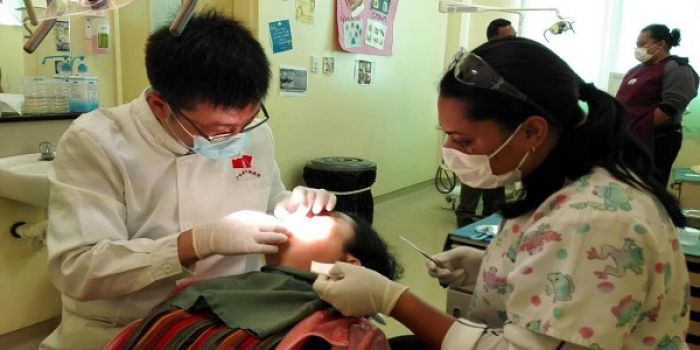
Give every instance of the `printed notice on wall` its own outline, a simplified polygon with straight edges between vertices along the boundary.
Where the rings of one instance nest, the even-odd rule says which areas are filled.
[[[164,26],[170,26],[176,15],[181,5],[181,0],[150,0],[150,7],[151,32],[154,32]]]
[[[280,79],[280,95],[285,96],[302,96],[306,95],[308,87],[308,71],[303,67],[284,65],[280,65],[279,77]]]
[[[338,40],[341,47],[344,51],[374,55],[391,56],[393,43],[393,24],[396,14],[399,0],[337,0],[337,12]]]
[[[315,4],[315,0],[297,0],[295,5],[296,9],[296,20],[303,23],[308,24],[313,24],[314,20]]]
[[[287,51],[293,49],[292,36],[291,29],[289,20],[281,20],[279,21],[269,22],[269,28],[271,44],[272,44],[273,53],[277,53]]]

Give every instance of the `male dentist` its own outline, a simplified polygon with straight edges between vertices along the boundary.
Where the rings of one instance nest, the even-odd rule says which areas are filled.
[[[172,36],[165,27],[150,35],[146,47],[146,69],[150,85],[139,97],[127,104],[86,114],[75,120],[60,141],[50,178],[51,184],[48,237],[48,269],[51,280],[62,294],[62,318],[60,326],[41,344],[41,349],[100,349],[128,323],[143,316],[169,293],[182,278],[200,279],[241,273],[257,269],[260,263],[259,253],[274,253],[287,238],[285,230],[274,217],[257,215],[250,219],[249,211],[305,214],[334,208],[336,197],[323,190],[298,187],[291,193],[285,190],[275,160],[272,134],[266,122],[270,118],[262,102],[268,89],[270,77],[269,63],[261,46],[241,23],[211,12],[193,16],[181,37]]]

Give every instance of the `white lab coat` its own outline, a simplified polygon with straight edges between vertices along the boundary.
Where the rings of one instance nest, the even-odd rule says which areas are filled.
[[[143,94],[131,103],[86,114],[75,120],[60,140],[53,169],[49,174],[51,185],[48,236],[48,269],[51,280],[62,293],[63,312],[61,325],[42,344],[42,349],[100,349],[126,324],[143,316],[175,287],[177,281],[186,278],[204,278],[241,273],[259,268],[261,261],[258,255],[229,257],[212,256],[185,270],[179,263],[176,240],[179,233],[242,209],[270,211],[285,192],[274,156],[273,138],[267,124],[253,130],[244,153],[253,157],[250,168],[235,168],[232,161],[211,160],[196,154],[191,154],[165,132],[150,110]]]

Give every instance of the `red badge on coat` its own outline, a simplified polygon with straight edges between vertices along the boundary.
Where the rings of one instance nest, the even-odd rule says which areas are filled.
[[[243,156],[233,159],[232,160],[232,168],[237,169],[247,169],[252,168],[252,164],[253,158],[251,155],[243,155]]]

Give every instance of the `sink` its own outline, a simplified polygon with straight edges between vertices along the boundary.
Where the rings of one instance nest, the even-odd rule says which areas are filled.
[[[40,160],[40,153],[26,154],[0,158],[0,197],[4,197],[13,200],[27,204],[42,207],[48,207],[49,189],[48,172],[53,162]]]

